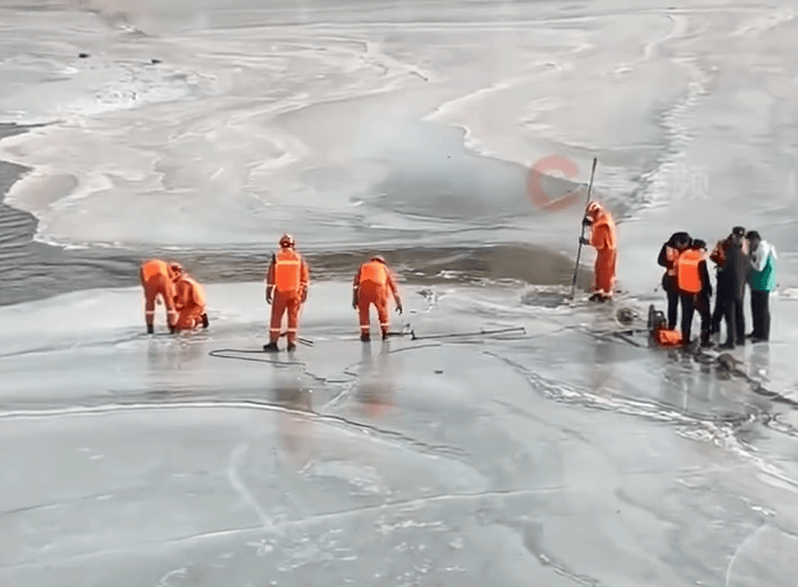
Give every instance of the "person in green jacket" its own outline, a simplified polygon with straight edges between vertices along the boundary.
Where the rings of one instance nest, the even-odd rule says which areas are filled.
[[[770,325],[769,294],[775,287],[775,266],[776,252],[774,247],[761,238],[757,231],[749,231],[746,235],[749,245],[751,268],[749,275],[749,284],[751,288],[751,307],[753,326],[753,330],[748,336],[755,342],[765,342],[769,340]]]

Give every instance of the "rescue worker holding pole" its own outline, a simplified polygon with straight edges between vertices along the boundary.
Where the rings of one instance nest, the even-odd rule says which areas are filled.
[[[158,259],[150,259],[142,264],[140,268],[140,281],[144,290],[145,302],[145,320],[148,334],[154,334],[154,321],[156,300],[160,306],[162,300],[167,312],[167,322],[170,332],[174,333],[177,314],[174,303],[175,291],[174,282],[175,276],[165,261]]]
[[[610,213],[596,201],[590,203],[587,207],[583,225],[588,225],[592,228],[590,238],[580,237],[580,244],[593,246],[597,252],[595,263],[593,288],[595,293],[590,297],[591,301],[605,301],[612,298],[616,277],[617,251],[617,234],[614,221]]]
[[[707,269],[705,254],[700,245],[704,245],[703,241],[698,241],[681,251],[675,264],[676,268],[676,289],[680,298],[682,307],[681,338],[683,346],[689,346],[691,342],[692,321],[699,297],[702,293],[706,296],[708,286],[711,296],[711,286]],[[708,307],[701,306],[701,341],[703,346],[707,346],[709,341],[709,312]]]
[[[175,330],[192,330],[200,326],[207,328],[209,323],[206,311],[206,299],[203,287],[197,282],[177,263],[171,263],[170,268],[176,277],[175,286],[175,307],[178,312],[178,316],[175,325]]]
[[[382,256],[374,255],[366,262],[360,265],[353,282],[353,289],[352,308],[359,311],[360,335],[361,341],[366,342],[370,341],[370,307],[373,303],[377,310],[383,340],[387,339],[390,324],[388,310],[389,295],[392,295],[395,302],[397,311],[402,314],[403,308],[394,277],[393,273]]]
[[[269,335],[270,342],[262,348],[267,352],[279,352],[277,342],[281,335],[283,316],[287,311],[288,316],[287,341],[287,348],[289,352],[295,350],[298,333],[300,308],[307,298],[309,278],[309,269],[303,257],[294,250],[295,242],[292,236],[284,233],[279,242],[280,250],[273,255],[266,277],[266,300],[272,307]]]

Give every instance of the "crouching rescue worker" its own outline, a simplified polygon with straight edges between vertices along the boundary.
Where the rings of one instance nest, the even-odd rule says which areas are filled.
[[[174,302],[175,293],[174,282],[175,276],[165,261],[158,259],[150,259],[142,264],[140,268],[140,281],[144,290],[145,302],[145,320],[148,334],[153,334],[156,301],[165,305],[167,316],[167,322],[170,332],[174,332],[177,315]]]
[[[696,240],[680,253],[676,262],[676,287],[681,300],[682,310],[681,333],[682,345],[689,346],[691,342],[691,332],[694,312],[697,308],[701,315],[701,346],[709,346],[710,327],[709,300],[711,293],[711,285],[706,263],[705,241]]]
[[[271,319],[269,333],[270,342],[262,348],[267,352],[278,352],[277,342],[281,334],[283,316],[287,311],[288,317],[287,340],[287,351],[295,351],[298,334],[300,306],[306,301],[309,281],[309,269],[303,257],[294,250],[295,242],[292,236],[284,233],[279,242],[280,250],[273,255],[268,271],[266,281],[266,301],[272,305]]]
[[[392,295],[395,302],[397,310],[401,316],[403,308],[393,274],[382,256],[376,255],[360,266],[353,282],[353,292],[352,307],[359,311],[360,335],[361,341],[366,342],[370,340],[370,307],[373,303],[377,310],[383,340],[387,339],[390,326],[388,308],[389,296]]]
[[[209,322],[206,311],[206,300],[204,290],[201,285],[197,282],[177,263],[172,263],[170,268],[176,277],[175,286],[175,307],[178,313],[175,325],[175,330],[192,330],[201,326],[207,329]]]
[[[590,297],[591,301],[605,301],[612,298],[616,277],[617,251],[617,237],[615,224],[609,212],[596,202],[591,202],[586,209],[586,214],[582,224],[591,226],[591,235],[589,239],[581,237],[580,242],[585,245],[589,245],[595,248],[597,252],[594,271],[594,280],[593,284],[594,294]]]

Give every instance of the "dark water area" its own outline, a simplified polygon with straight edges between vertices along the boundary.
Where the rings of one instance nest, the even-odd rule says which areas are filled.
[[[10,206],[0,201],[0,299],[0,306],[29,301],[78,290],[137,285],[138,265],[145,259],[154,256],[182,262],[200,281],[213,283],[262,280],[274,247],[266,243],[262,248],[247,251],[139,249],[96,247],[66,249],[35,241],[37,221],[33,215]],[[444,247],[411,246],[389,250],[367,248],[333,251],[312,251],[305,254],[315,279],[347,278],[354,274],[359,264],[371,254],[382,254],[405,279],[421,284],[448,282],[478,283],[487,280],[513,280],[538,285],[570,285],[573,274],[573,259],[546,248],[531,245],[506,244]],[[13,184],[29,170],[21,166],[0,160],[0,198],[4,198]],[[25,132],[26,127],[0,123],[0,138]],[[591,276],[589,268],[581,267],[576,284],[583,289],[589,287]]]

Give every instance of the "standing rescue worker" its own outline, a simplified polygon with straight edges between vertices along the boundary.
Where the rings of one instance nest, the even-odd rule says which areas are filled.
[[[162,300],[167,312],[167,323],[171,332],[173,333],[177,318],[177,314],[174,303],[175,292],[174,283],[175,276],[170,269],[165,261],[158,259],[150,259],[142,264],[140,268],[140,281],[144,290],[145,300],[145,320],[148,334],[154,334],[154,321],[156,300],[160,306]]]
[[[678,306],[681,298],[682,304],[682,315],[684,321],[685,307],[685,299],[681,297],[677,285],[677,262],[681,254],[690,246],[691,238],[687,232],[675,232],[662,247],[658,257],[658,264],[666,269],[662,279],[662,285],[667,297],[667,328],[671,330],[676,327],[678,314]]]
[[[266,302],[272,304],[271,319],[269,333],[270,342],[262,348],[267,352],[278,352],[277,342],[281,334],[283,316],[287,311],[288,317],[287,340],[287,351],[295,351],[298,332],[298,327],[300,308],[307,298],[309,275],[309,269],[303,257],[294,250],[295,242],[292,236],[284,233],[279,242],[280,250],[272,256],[266,279]]]
[[[170,268],[176,277],[175,286],[175,307],[178,313],[175,330],[192,330],[200,326],[207,328],[209,323],[206,311],[206,299],[203,287],[184,271],[178,263],[171,263]]]
[[[593,246],[597,252],[594,270],[594,280],[593,284],[594,294],[590,297],[590,301],[605,301],[612,298],[616,276],[617,252],[617,236],[615,224],[609,212],[596,202],[591,202],[587,208],[583,224],[591,227],[590,239],[580,236],[580,242],[585,245]]]
[[[361,341],[366,342],[370,340],[370,307],[372,303],[377,310],[383,340],[387,339],[390,326],[388,308],[389,296],[392,295],[395,302],[397,311],[402,314],[403,308],[393,274],[382,256],[374,255],[366,262],[360,265],[353,282],[353,290],[352,307],[359,311],[360,335]]]
[[[751,307],[753,326],[753,330],[750,336],[753,342],[764,342],[769,340],[770,323],[769,294],[775,287],[775,261],[777,257],[774,247],[762,239],[757,231],[749,231],[746,236],[749,245],[751,268],[749,279],[749,283],[751,290]]]
[[[702,241],[698,240],[680,253],[676,263],[676,286],[681,302],[682,310],[681,333],[682,343],[685,347],[691,344],[691,333],[693,317],[699,297],[706,294],[707,287],[711,289],[703,248],[706,244]],[[708,307],[706,313],[702,312],[701,333],[701,341],[703,346],[707,346],[709,339]]]
[[[707,257],[706,242],[696,238],[692,243],[691,248],[699,252],[702,258],[699,264],[699,271],[702,283],[702,290],[694,297],[694,306],[701,318],[701,347],[710,347],[714,345],[710,339],[711,333],[711,298],[713,294],[713,290],[706,261]]]
[[[742,238],[745,234],[745,228],[740,226],[734,226],[728,237],[716,244],[710,256],[710,260],[714,262],[716,266],[716,298],[715,307],[712,316],[711,330],[712,334],[720,332],[720,324],[723,318],[724,309],[727,304],[723,297],[730,289],[723,284],[724,276],[724,268],[726,264],[726,253],[736,235]]]
[[[735,231],[731,241],[725,250],[725,263],[722,270],[719,274],[717,287],[718,297],[723,299],[722,314],[725,320],[727,333],[726,341],[719,348],[733,349],[735,345],[745,345],[745,327],[743,305],[745,291],[750,269],[750,260],[743,242],[743,235]]]

